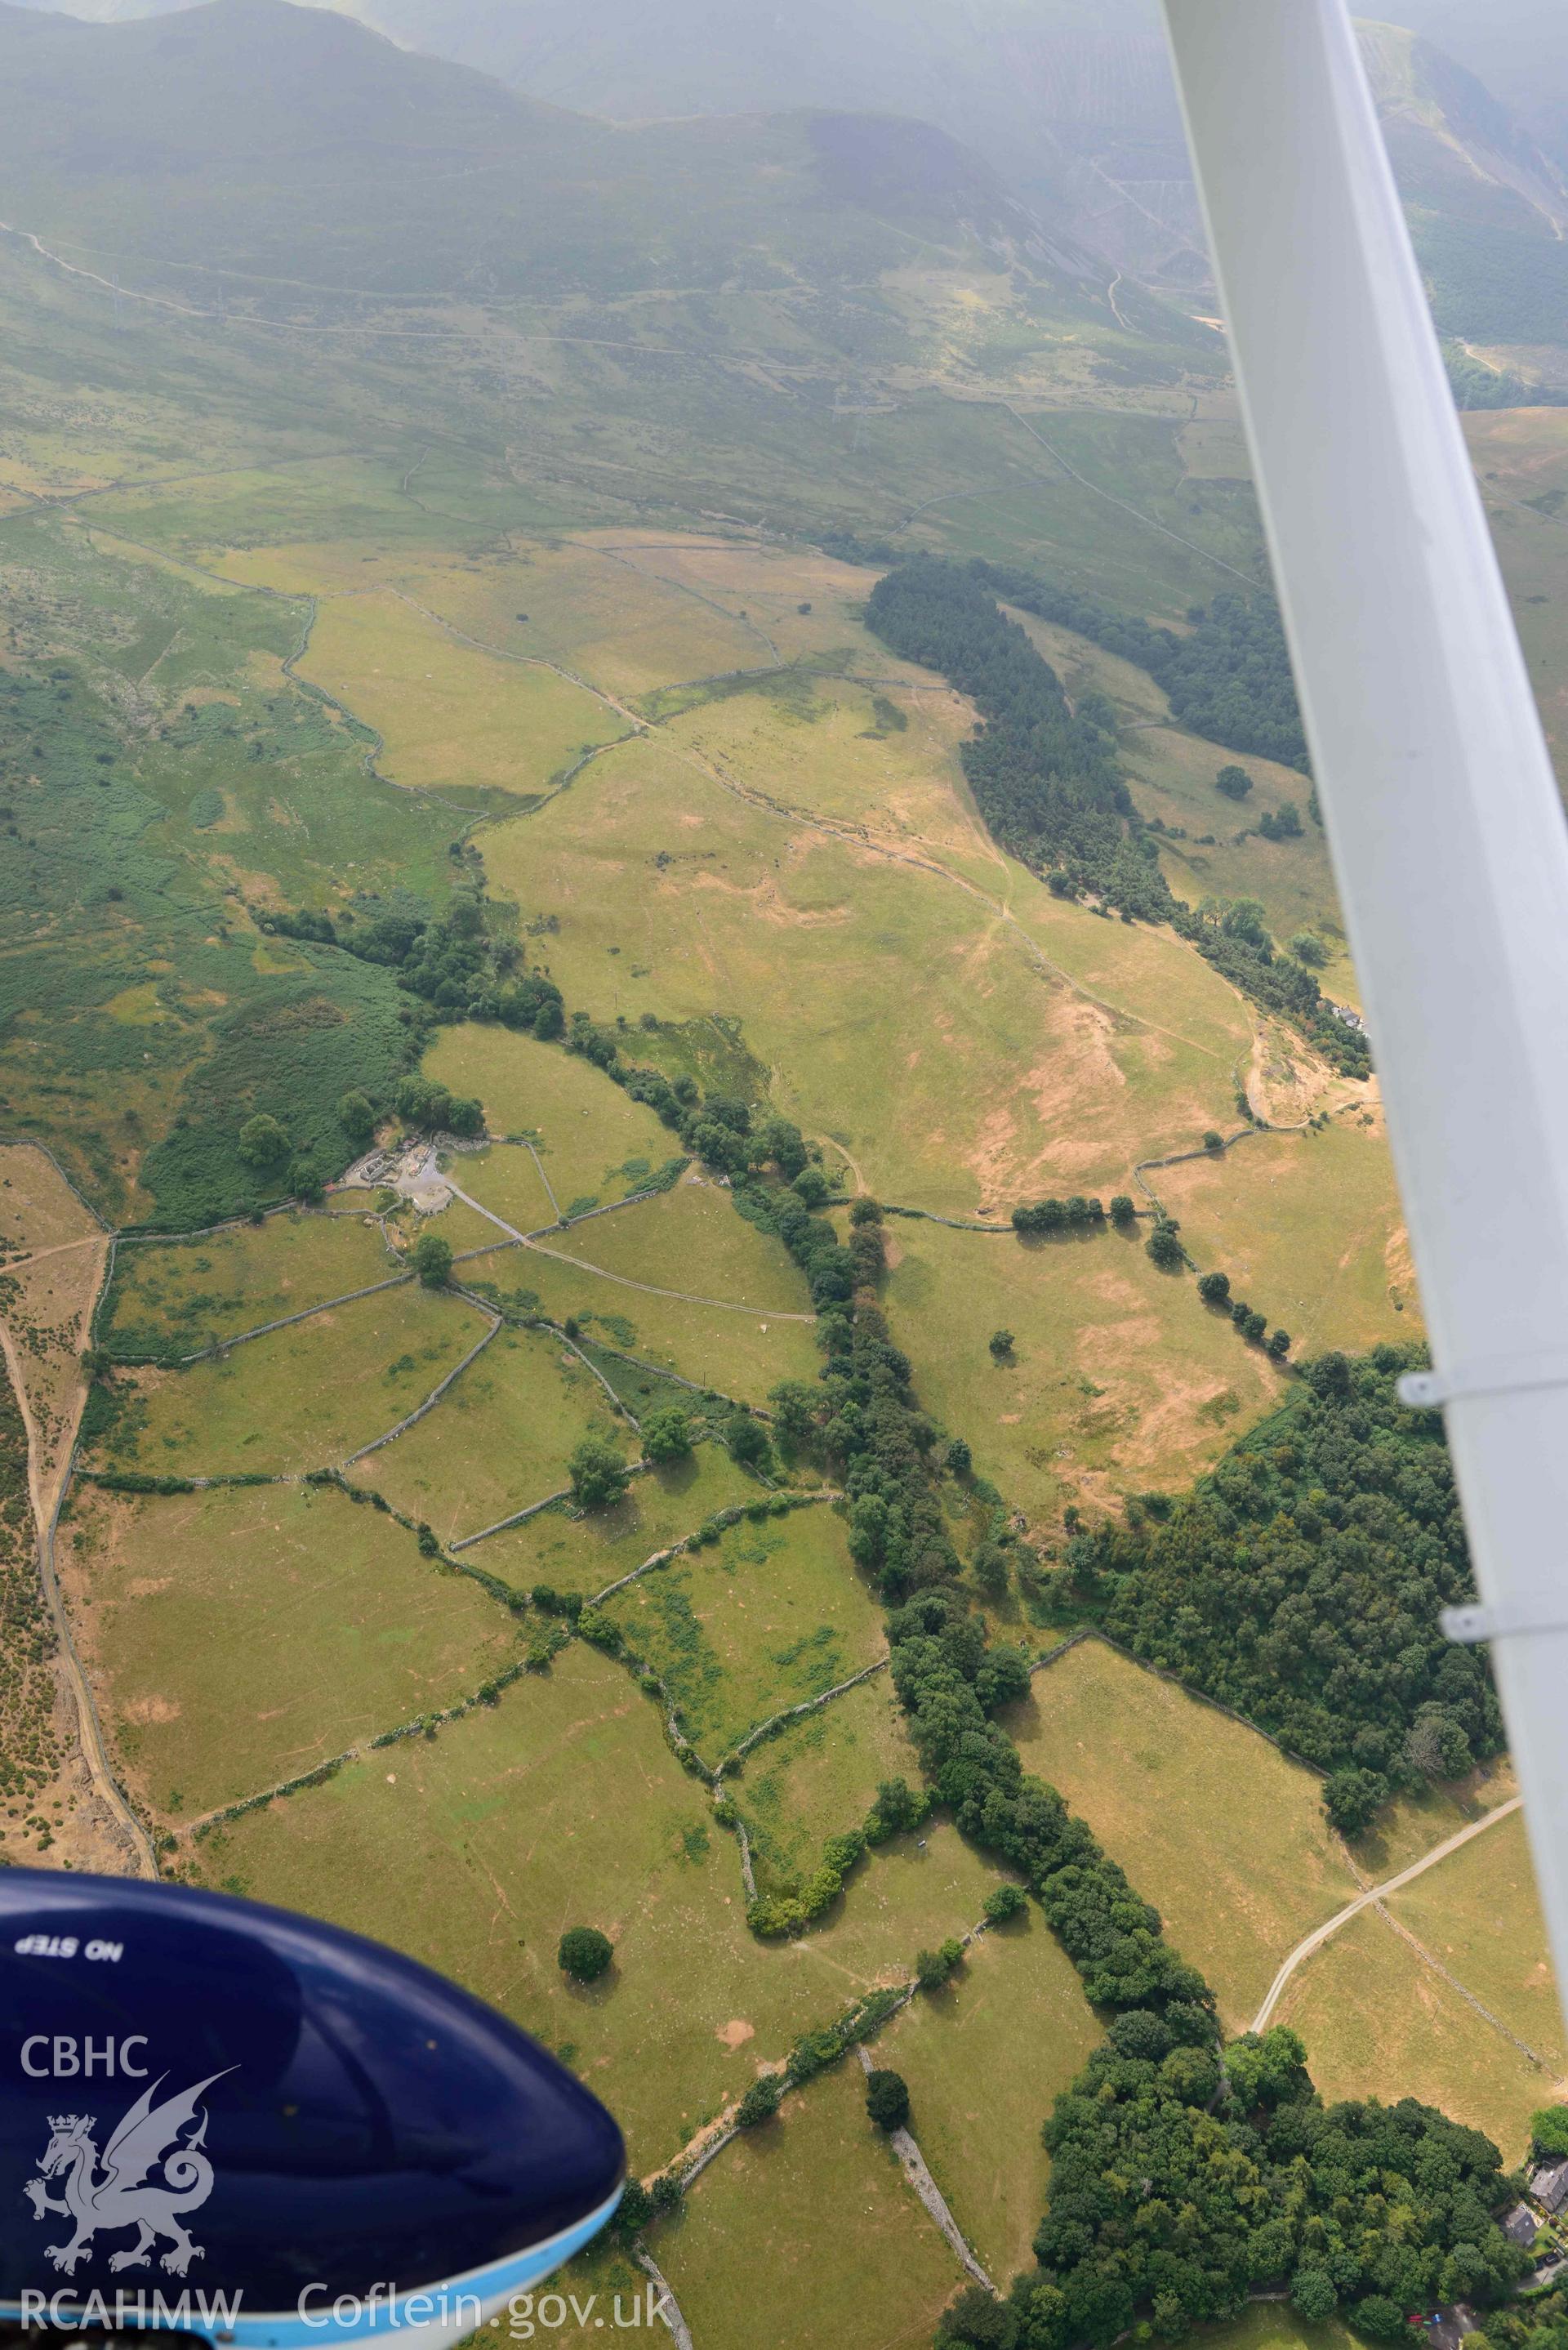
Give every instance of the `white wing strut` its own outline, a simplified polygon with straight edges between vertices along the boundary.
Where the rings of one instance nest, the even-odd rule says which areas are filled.
[[[1568,829],[1344,0],[1163,0],[1230,333],[1249,439],[1334,864],[1371,1030],[1481,1599],[1499,1628],[1492,1648],[1561,1988],[1568,1995]]]

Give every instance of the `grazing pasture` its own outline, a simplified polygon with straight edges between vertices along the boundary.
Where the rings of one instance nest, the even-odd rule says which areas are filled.
[[[580,1198],[598,1205],[639,1189],[639,1184],[679,1152],[679,1140],[645,1105],[634,1101],[590,1063],[561,1047],[499,1026],[466,1023],[442,1028],[423,1060],[424,1072],[457,1095],[478,1097],[484,1106],[487,1129],[497,1136],[526,1137],[537,1149],[549,1188],[563,1211]],[[628,1047],[637,1058],[640,1038]]]
[[[1201,1970],[1215,1990],[1227,2030],[1245,2030],[1290,1948],[1357,1894],[1357,1884],[1321,1812],[1321,1780],[1286,1758],[1262,1736],[1091,1638],[1080,1642],[1035,1674],[1029,1698],[1010,1711],[1007,1723],[1028,1769],[1058,1788],[1145,1898],[1158,1908],[1174,1946]]]
[[[658,1553],[693,1532],[718,1511],[757,1499],[757,1482],[738,1468],[722,1446],[709,1441],[683,1459],[640,1473],[632,1480],[620,1503],[580,1513],[561,1503],[491,1539],[470,1554],[475,1565],[522,1592],[540,1584],[590,1598]]]
[[[566,1486],[573,1449],[590,1432],[607,1439],[629,1460],[638,1451],[630,1427],[612,1413],[603,1389],[580,1359],[552,1333],[508,1327],[464,1370],[432,1411],[358,1465],[351,1474],[385,1494],[399,1510],[431,1525],[444,1543],[471,1534]]]
[[[403,786],[472,793],[476,788],[529,796],[551,789],[585,754],[629,732],[628,722],[579,685],[538,662],[500,659],[462,640],[396,591],[327,596],[320,603],[301,671],[345,703],[384,739],[383,772]]]
[[[752,1750],[740,1771],[728,1773],[726,1784],[746,1824],[759,1889],[795,1889],[820,1862],[825,1839],[862,1825],[881,1782],[901,1777],[913,1788],[921,1785],[919,1760],[888,1677],[885,1672],[857,1685]]]
[[[1255,1134],[1225,1152],[1149,1171],[1148,1180],[1169,1213],[1180,1222],[1183,1243],[1200,1269],[1226,1271],[1234,1293],[1292,1333],[1295,1352],[1304,1357],[1331,1347],[1360,1352],[1384,1341],[1407,1345],[1421,1336],[1420,1305],[1382,1123],[1359,1110],[1341,1113],[1324,1130],[1301,1134]]]
[[[761,2061],[780,2061],[797,2034],[829,2020],[876,1983],[906,1980],[917,1949],[971,1925],[995,1877],[947,1827],[899,1841],[864,1864],[828,1918],[799,1945],[763,1946],[747,1932],[738,1859],[701,1784],[680,1769],[665,1741],[657,1710],[618,1666],[574,1642],[544,1675],[532,1674],[427,1741],[416,1736],[347,1767],[332,1780],[213,1831],[192,1848],[203,1880],[301,1908],[384,1939],[454,1976],[561,2051],[619,2117],[639,2172],[660,2166],[750,2084]],[[561,1932],[577,1923],[597,1923],[615,1943],[615,1965],[597,1985],[574,1987],[556,1965]]]
[[[774,1105],[836,1148],[857,1181],[886,1198],[958,1213],[1054,1190],[1124,1189],[1131,1164],[1171,1133],[1201,1132],[1229,1113],[1236,1060],[1251,1050],[1251,1023],[1239,999],[1191,951],[1137,926],[1108,925],[1022,882],[1014,918],[956,877],[853,843],[740,795],[669,742],[644,740],[609,752],[549,806],[487,831],[485,858],[495,881],[526,908],[546,907],[560,924],[550,939],[549,967],[571,1003],[603,1017],[738,1020],[751,1053],[774,1071]],[[1137,971],[1148,982],[1147,1010],[1125,1009]]]
[[[1041,2126],[1103,2036],[1100,2022],[1084,1998],[1081,1981],[1033,1904],[1022,1917],[977,1939],[954,1985],[912,2002],[874,2043],[872,2062],[901,2072],[911,2092],[911,2129],[959,2225],[993,2277],[1002,2282],[1029,2265],[1031,2241],[1044,2208],[1050,2165],[1041,2143]]]
[[[292,1485],[129,1499],[87,1491],[74,1504],[63,1562],[71,1608],[113,1748],[132,1792],[161,1824],[174,1826],[303,1773],[415,1715],[457,1703],[517,1655],[518,1632],[505,1612],[467,1578],[451,1576],[420,1554],[412,1534],[384,1514],[332,1489]]]
[[[552,1240],[549,1246],[589,1267],[625,1280],[706,1294],[719,1303],[745,1308],[761,1321],[783,1317],[809,1322],[813,1309],[805,1281],[781,1242],[736,1213],[728,1188],[699,1176],[694,1170],[671,1191],[579,1225]]]
[[[821,1362],[811,1321],[736,1307],[716,1284],[701,1296],[682,1295],[690,1282],[705,1285],[702,1268],[671,1250],[668,1256],[654,1244],[665,1232],[680,1237],[680,1221],[672,1228],[651,1226],[639,1239],[636,1254],[644,1270],[637,1276],[580,1263],[557,1250],[563,1234],[524,1250],[502,1250],[479,1256],[460,1268],[467,1284],[564,1324],[573,1320],[585,1337],[625,1351],[695,1385],[763,1409],[769,1389],[782,1379],[815,1379]],[[619,1217],[607,1217],[581,1229],[595,1235]],[[787,1296],[800,1281],[789,1263]]]
[[[883,2350],[923,2350],[944,2305],[966,2278],[956,2257],[905,2179],[893,2152],[865,2115],[861,2068],[852,2057],[787,2100],[781,2114],[731,2146],[700,2178],[676,2219],[657,2230],[651,2246],[697,2341],[746,2343],[756,2350],[787,2350],[841,2338],[847,2310],[857,2312],[856,2332]]]
[[[1272,1409],[1283,1391],[1282,1377],[1263,1353],[1201,1305],[1191,1275],[1157,1269],[1144,1250],[1145,1222],[1127,1234],[1113,1227],[1033,1239],[953,1230],[924,1221],[898,1220],[887,1225],[891,1272],[884,1299],[895,1338],[912,1357],[922,1406],[971,1444],[977,1467],[1033,1520],[1054,1521],[1068,1502],[1106,1503],[1120,1492],[1178,1488],[1212,1464],[1242,1429]],[[998,1328],[1013,1333],[1012,1347],[996,1357],[988,1343]]]
[[[687,1733],[709,1764],[715,1764],[750,1731],[787,1707],[832,1688],[869,1664],[884,1648],[880,1610],[849,1559],[841,1520],[827,1507],[813,1507],[754,1523],[748,1520],[725,1530],[716,1544],[688,1553],[628,1586],[606,1606],[633,1652],[661,1676]]]
[[[532,1151],[519,1144],[498,1143],[483,1151],[451,1155],[445,1170],[450,1180],[482,1208],[522,1234],[548,1229],[556,1221],[557,1211]],[[472,1225],[464,1230],[464,1239],[471,1247],[484,1245],[483,1234],[469,1238]],[[492,1222],[488,1236],[493,1240],[505,1238]],[[462,1211],[466,1203],[459,1200],[455,1204]]]
[[[114,1279],[100,1323],[101,1340],[115,1354],[175,1356],[192,1353],[389,1277],[399,1271],[364,1196],[364,1212],[336,1206],[331,1214],[293,1208],[257,1225],[243,1223],[191,1239],[126,1243],[117,1253]]]
[[[1517,1812],[1452,1854],[1389,1899],[1390,1913],[1497,2018],[1540,2056],[1554,2080],[1568,2072],[1568,2044],[1521,1813]]]
[[[1298,2031],[1306,2045],[1311,2074],[1324,2100],[1376,2095],[1388,2104],[1410,2095],[1490,2136],[1511,2167],[1527,2152],[1531,2113],[1553,2097],[1554,2074],[1535,2067],[1374,1910],[1355,1918],[1307,1960],[1287,1987],[1273,2019]],[[1438,1879],[1446,1862],[1431,1872]]]
[[[385,1433],[423,1401],[484,1335],[484,1317],[460,1298],[431,1291],[413,1282],[363,1298],[174,1372],[148,1370],[117,1381],[130,1392],[127,1407],[95,1457],[96,1465],[190,1476],[248,1473],[292,1473],[336,1464]]]

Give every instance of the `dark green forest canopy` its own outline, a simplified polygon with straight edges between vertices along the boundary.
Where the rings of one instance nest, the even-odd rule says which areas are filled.
[[[1267,592],[1225,593],[1189,613],[1189,630],[1184,636],[1054,584],[1025,568],[976,560],[971,568],[1002,599],[1084,637],[1146,671],[1167,692],[1176,719],[1192,731],[1227,747],[1262,755],[1307,772],[1309,762],[1294,682],[1277,603]]]
[[[1173,896],[1122,774],[1110,711],[1072,710],[1055,672],[1019,626],[1000,610],[995,596],[1028,588],[1041,610],[1051,598],[1031,576],[977,562],[962,566],[922,555],[883,576],[867,599],[867,624],[896,653],[940,671],[974,702],[981,722],[961,753],[981,813],[997,838],[1070,896],[1087,889],[1127,916],[1170,925],[1251,999],[1293,1022],[1334,1066],[1352,1075],[1366,1075],[1371,1063],[1365,1039],[1329,1013],[1312,972],[1279,950],[1257,919],[1236,909],[1201,914]],[[1271,676],[1267,660],[1251,650],[1255,623],[1240,599],[1221,599],[1236,609],[1210,626],[1205,642],[1227,649],[1223,664],[1199,673],[1209,707],[1224,714],[1230,698],[1247,714],[1246,678]],[[1154,660],[1164,644],[1186,660],[1192,643],[1065,595],[1054,602],[1054,618],[1101,616],[1102,639],[1130,658]],[[1278,636],[1277,617],[1256,624]]]
[[[1407,1411],[1397,1399],[1396,1376],[1417,1357],[1390,1347],[1355,1362],[1330,1353],[1309,1366],[1283,1409],[1241,1440],[1163,1523],[1108,1524],[1074,1539],[1064,1573],[1114,1638],[1265,1726],[1293,1751],[1330,1773],[1331,1814],[1354,1829],[1394,1787],[1458,1774],[1502,1749],[1501,1723],[1488,1667],[1479,1652],[1449,1645],[1437,1627],[1440,1608],[1473,1597],[1468,1554],[1447,1450],[1436,1413]]]
[[[975,2350],[1066,2350],[1075,2344],[1109,2345],[1147,2310],[1156,2336],[1178,2339],[1193,2321],[1233,2317],[1254,2292],[1288,2282],[1296,2308],[1321,2319],[1343,2304],[1364,2334],[1403,2336],[1408,2309],[1504,2294],[1525,2262],[1491,2218],[1505,2188],[1498,2149],[1484,2137],[1412,2100],[1322,2105],[1311,2087],[1301,2042],[1286,2028],[1231,2045],[1222,2074],[1217,2050],[1175,2043],[1155,2015],[1122,2015],[1044,2127],[1053,2168],[1048,2209],[1034,2239],[1039,2269],[1018,2279],[1004,2308],[980,2293],[965,2294],[945,2320],[938,2341]]]
[[[1129,908],[1160,919],[1169,899],[1150,844],[1128,839],[1133,800],[1121,774],[1113,733],[1089,719],[1074,716],[1057,677],[1018,625],[1004,617],[977,569],[921,557],[886,575],[873,589],[867,610],[870,627],[899,653],[941,671],[977,703],[983,723],[963,753],[965,769],[988,823],[1000,840],[1024,851],[1078,860],[1100,887],[1119,887]]]

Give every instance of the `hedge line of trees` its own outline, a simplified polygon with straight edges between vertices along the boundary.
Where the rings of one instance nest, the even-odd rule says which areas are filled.
[[[1323,2106],[1310,2083],[1300,2041],[1282,2028],[1220,2048],[1213,1992],[1164,1939],[1160,1919],[1054,1789],[1029,1776],[999,1714],[1029,1689],[1028,1659],[992,1642],[968,1598],[936,1491],[940,1430],[917,1407],[909,1359],[892,1344],[874,1291],[884,1261],[879,1210],[857,1201],[849,1247],[800,1200],[744,1178],[737,1195],[754,1221],[769,1220],[811,1282],[826,1359],[817,1388],[793,1382],[786,1442],[822,1454],[840,1477],[850,1503],[850,1548],[888,1604],[891,1670],[930,1793],[966,1834],[1023,1877],[1080,1974],[1088,2000],[1111,2014],[1110,2035],[1045,2126],[1054,2164],[1049,2205],[1034,2242],[1038,2264],[1002,2302],[974,2287],[945,2316],[938,2340],[955,2350],[1064,2350],[1109,2344],[1145,2314],[1156,2335],[1175,2340],[1195,2320],[1234,2314],[1260,2285],[1286,2279],[1302,2313],[1320,2320],[1344,2303],[1364,2332],[1397,2335],[1411,2302],[1503,2293],[1526,2263],[1491,2218],[1504,2196],[1499,2152],[1485,2137],[1412,2102]],[[909,1790],[878,1790],[879,1825],[892,1825]],[[926,1954],[933,1982],[960,1960],[946,1951]],[[1332,1398],[1343,1384],[1331,1367],[1322,1384]],[[1354,1484],[1359,1460],[1340,1464]]]
[[[899,655],[938,670],[975,702],[981,723],[961,754],[981,811],[998,839],[1046,874],[1051,887],[1064,897],[1089,890],[1126,918],[1169,923],[1240,989],[1299,1026],[1336,1066],[1352,1075],[1366,1075],[1371,1063],[1366,1038],[1333,1017],[1311,970],[1277,948],[1254,901],[1189,907],[1174,897],[1160,868],[1155,841],[1138,816],[1119,766],[1114,711],[1100,696],[1085,695],[1072,712],[1054,672],[1019,627],[997,608],[998,591],[1022,601],[1028,587],[1035,608],[1147,664],[1165,640],[1187,661],[1189,643],[993,565],[961,565],[922,556],[884,575],[867,600],[867,625]],[[1267,664],[1262,654],[1243,659],[1252,623],[1242,606],[1210,625],[1239,663],[1231,681],[1251,676],[1261,698]],[[1207,706],[1222,707],[1217,686]]]
[[[1458,1774],[1502,1750],[1502,1726],[1488,1665],[1480,1652],[1446,1643],[1437,1626],[1440,1607],[1473,1597],[1468,1554],[1441,1425],[1436,1413],[1407,1411],[1396,1396],[1397,1375],[1420,1358],[1414,1351],[1383,1346],[1362,1360],[1330,1352],[1309,1365],[1283,1409],[1237,1443],[1211,1474],[1152,1523],[1108,1523],[1074,1536],[1064,1560],[1073,1588],[1118,1642],[1256,1721],[1294,1752],[1328,1772],[1328,1816],[1351,1834],[1365,1825],[1394,1790]]]

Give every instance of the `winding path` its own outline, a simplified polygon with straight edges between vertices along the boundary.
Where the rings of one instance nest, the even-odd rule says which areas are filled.
[[[1289,1981],[1298,1968],[1339,1929],[1366,1908],[1376,1906],[1451,1854],[1520,1809],[1523,1799],[1517,1795],[1450,1835],[1405,1869],[1370,1887],[1304,1938],[1284,1959],[1249,2030],[1259,2033],[1266,2028]]]

